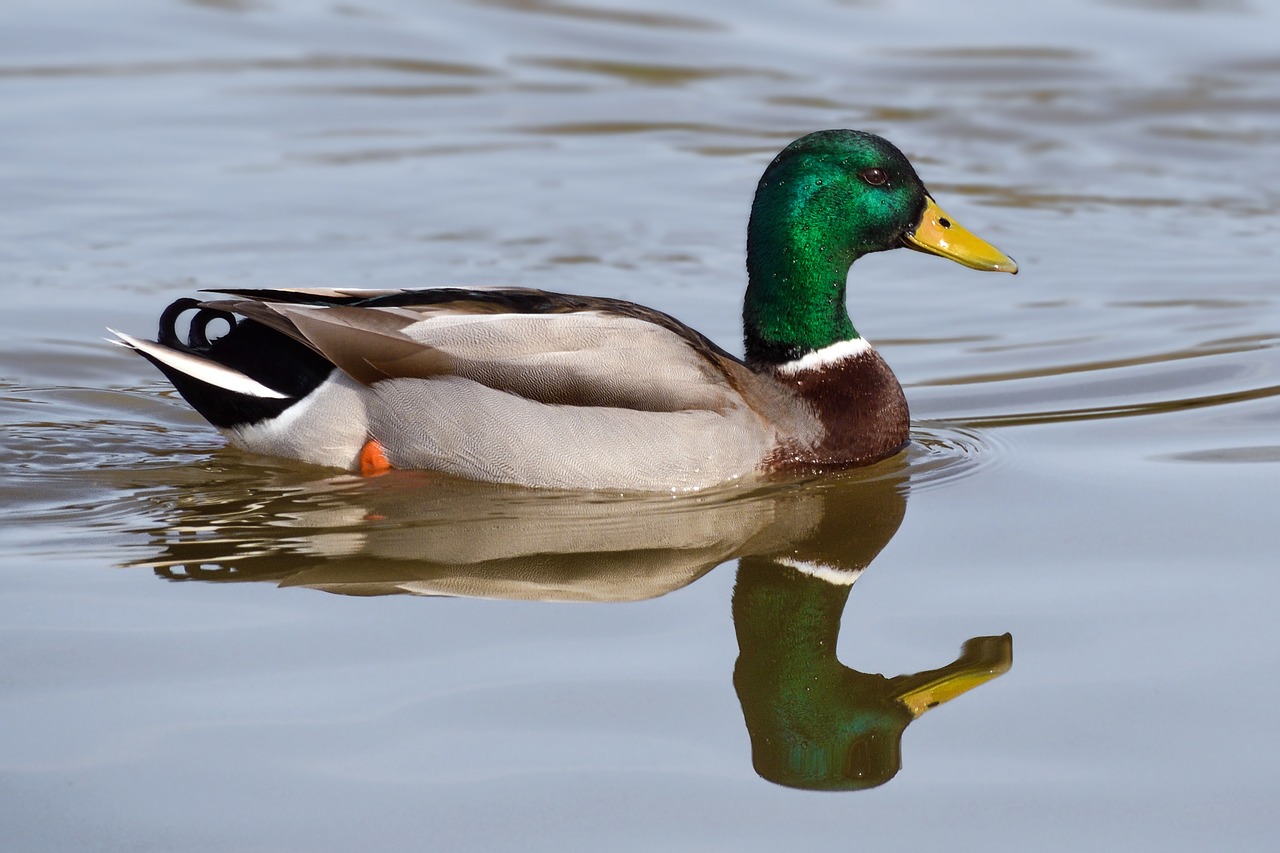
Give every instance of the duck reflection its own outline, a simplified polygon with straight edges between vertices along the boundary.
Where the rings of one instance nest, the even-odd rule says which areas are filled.
[[[656,597],[688,585],[712,569],[746,551],[775,548],[805,534],[811,526],[808,504],[794,493],[739,490],[688,497],[630,497],[538,491],[455,480],[423,472],[396,472],[373,480],[346,477],[252,491],[218,485],[201,494],[185,491],[177,520],[149,534],[162,551],[139,562],[174,580],[268,581],[350,595],[409,594],[551,601],[634,601]]]
[[[760,776],[782,785],[815,790],[854,790],[878,786],[895,776],[901,767],[901,737],[908,724],[925,712],[1009,670],[1012,662],[1012,635],[969,639],[957,660],[941,668],[892,678],[860,672],[840,664],[835,653],[842,614],[852,583],[832,576],[828,567],[820,574],[765,558],[744,558],[739,565],[733,608],[740,653],[733,677],[750,736],[755,770]]]
[[[970,638],[955,661],[936,669],[889,678],[850,669],[835,658],[841,618],[854,581],[895,534],[905,513],[907,468],[903,464],[880,466],[868,473],[762,488],[745,488],[681,498],[632,498],[540,492],[451,480],[410,471],[370,480],[342,478],[319,484],[298,483],[250,494],[236,484],[184,491],[177,522],[150,533],[161,552],[143,561],[163,577],[180,580],[269,581],[351,595],[410,594],[557,601],[634,601],[659,596],[688,585],[725,561],[739,559],[732,611],[740,651],[733,678],[750,738],[755,771],[773,783],[807,789],[852,790],[882,785],[901,769],[900,742],[905,728],[921,714],[1009,670],[1012,659],[1011,635]]]
[[[923,713],[1009,670],[1012,662],[1012,635],[973,638],[965,643],[959,659],[938,669],[890,678],[851,669],[837,661],[836,651],[842,616],[854,582],[896,533],[905,512],[905,492],[890,480],[874,480],[851,487],[820,490],[813,531],[784,550],[740,558],[733,600],[733,616],[740,651],[733,678],[750,735],[755,769],[760,776],[786,786],[819,790],[854,790],[878,786],[892,778],[901,767],[900,742],[906,726]]]

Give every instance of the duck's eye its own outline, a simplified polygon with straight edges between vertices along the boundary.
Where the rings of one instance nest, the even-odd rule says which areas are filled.
[[[858,175],[863,181],[872,186],[884,186],[888,181],[888,175],[884,169],[874,167],[862,170]]]

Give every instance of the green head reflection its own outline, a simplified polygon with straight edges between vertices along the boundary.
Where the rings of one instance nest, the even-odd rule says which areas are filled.
[[[841,617],[850,588],[766,559],[748,557],[740,562],[733,607],[740,652],[733,677],[751,741],[753,764],[758,775],[784,786],[816,790],[858,790],[882,785],[901,769],[901,737],[908,724],[926,711],[1009,670],[1012,659],[1012,636],[982,637],[967,641],[959,658],[941,669],[890,678],[856,671],[838,662],[835,652]]]
[[[871,482],[858,488],[826,491],[821,520],[810,536],[778,555],[741,558],[733,599],[733,616],[740,650],[733,677],[751,742],[753,764],[758,775],[784,786],[814,790],[859,790],[884,784],[901,769],[901,737],[907,726],[921,714],[1009,670],[1012,660],[1011,635],[969,639],[957,660],[938,669],[893,678],[853,670],[837,661],[836,650],[842,615],[854,581],[896,532],[905,508],[905,496],[890,483]]]

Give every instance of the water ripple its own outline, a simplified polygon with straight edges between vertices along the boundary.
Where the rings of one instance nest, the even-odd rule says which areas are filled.
[[[910,490],[933,488],[989,470],[1002,464],[1012,451],[1008,444],[998,432],[940,421],[917,421],[912,428],[912,444],[907,453]]]

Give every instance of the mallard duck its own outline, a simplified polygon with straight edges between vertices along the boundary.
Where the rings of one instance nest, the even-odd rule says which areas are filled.
[[[904,246],[948,258],[974,269],[1017,273],[1016,263],[941,211],[902,152],[876,134],[828,129],[790,143],[768,166],[758,184],[747,231],[748,282],[743,311],[745,358],[740,359],[667,314],[626,301],[519,288],[453,288],[365,291],[334,289],[225,290],[226,300],[179,299],[162,312],[157,342],[117,333],[118,341],[154,363],[197,411],[242,449],[373,475],[393,468],[434,470],[469,479],[549,488],[687,492],[743,478],[834,470],[867,465],[897,454],[908,443],[908,408],[901,387],[885,361],[855,330],[846,308],[846,278],[852,262],[865,254]],[[230,330],[212,339],[209,326],[219,320]],[[186,333],[178,332],[182,315],[191,315]]]

